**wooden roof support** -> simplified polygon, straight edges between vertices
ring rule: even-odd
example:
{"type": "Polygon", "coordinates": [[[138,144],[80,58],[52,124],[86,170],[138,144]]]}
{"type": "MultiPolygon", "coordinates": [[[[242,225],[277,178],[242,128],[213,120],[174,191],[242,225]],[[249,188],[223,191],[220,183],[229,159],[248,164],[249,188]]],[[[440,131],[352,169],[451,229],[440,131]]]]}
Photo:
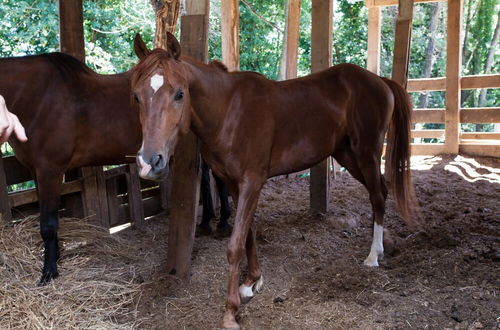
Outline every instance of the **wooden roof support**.
{"type": "MultiPolygon", "coordinates": [[[[312,7],[311,55],[312,73],[326,69],[331,65],[332,49],[333,0],[312,0],[312,7]]],[[[311,168],[310,185],[310,204],[311,212],[316,213],[325,213],[328,211],[329,191],[329,170],[328,159],[311,168]]]]}
{"type": "MultiPolygon", "coordinates": [[[[368,34],[367,65],[367,69],[375,74],[379,74],[380,70],[380,50],[381,28],[381,11],[380,7],[370,6],[368,8],[368,34]]],[[[368,0],[367,3],[368,6],[368,0]]]]}
{"type": "Polygon", "coordinates": [[[413,11],[414,0],[399,0],[398,14],[396,23],[395,40],[393,60],[392,79],[399,83],[404,87],[406,87],[408,78],[408,73],[409,57],[411,38],[413,11]]]}
{"type": "MultiPolygon", "coordinates": [[[[224,64],[228,67],[229,71],[240,70],[239,45],[239,13],[238,0],[221,0],[221,23],[222,45],[222,59],[224,64]]],[[[202,3],[205,0],[201,0],[202,3]]]]}
{"type": "Polygon", "coordinates": [[[288,13],[287,17],[288,19],[287,23],[286,36],[286,70],[285,79],[292,79],[297,77],[298,52],[299,36],[300,20],[301,0],[288,0],[288,13]]]}
{"type": "MultiPolygon", "coordinates": [[[[193,244],[194,240],[199,197],[200,175],[200,161],[197,138],[194,134],[190,132],[180,140],[175,153],[172,175],[172,187],[173,193],[171,197],[171,209],[167,261],[167,269],[170,274],[174,274],[185,280],[189,280],[193,244]]],[[[202,61],[206,62],[208,57],[208,32],[209,0],[185,0],[185,13],[181,17],[181,36],[180,40],[183,53],[202,61]]]]}
{"type": "MultiPolygon", "coordinates": [[[[60,37],[60,50],[75,57],[85,63],[85,54],[83,24],[83,9],[82,0],[59,0],[59,7],[60,37]]],[[[102,167],[86,167],[82,169],[82,174],[84,178],[83,200],[84,208],[84,215],[87,217],[95,215],[100,222],[102,226],[107,228],[109,224],[109,217],[107,203],[105,182],[102,167]]]]}
{"type": "Polygon", "coordinates": [[[460,111],[461,69],[461,39],[462,17],[462,0],[448,0],[447,44],[446,82],[446,97],[445,127],[446,131],[445,136],[445,153],[459,154],[460,111]]]}

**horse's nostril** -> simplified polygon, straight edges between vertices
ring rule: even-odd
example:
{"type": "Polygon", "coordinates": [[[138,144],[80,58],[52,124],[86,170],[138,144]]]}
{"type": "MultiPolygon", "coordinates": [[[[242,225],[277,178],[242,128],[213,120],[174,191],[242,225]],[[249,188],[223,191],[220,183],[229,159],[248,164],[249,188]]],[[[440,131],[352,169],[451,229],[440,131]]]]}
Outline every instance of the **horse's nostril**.
{"type": "Polygon", "coordinates": [[[164,166],[163,158],[161,154],[156,154],[152,156],[150,164],[155,168],[160,169],[158,168],[163,168],[164,166]]]}

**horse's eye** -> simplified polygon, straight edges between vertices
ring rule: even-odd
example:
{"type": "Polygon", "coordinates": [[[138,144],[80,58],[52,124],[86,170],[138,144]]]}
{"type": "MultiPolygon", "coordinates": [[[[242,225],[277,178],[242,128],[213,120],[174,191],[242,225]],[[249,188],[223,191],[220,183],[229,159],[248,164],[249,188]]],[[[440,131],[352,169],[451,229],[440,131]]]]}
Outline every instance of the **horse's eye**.
{"type": "Polygon", "coordinates": [[[137,95],[137,94],[134,93],[134,100],[138,103],[140,103],[140,101],[137,95]]]}
{"type": "Polygon", "coordinates": [[[177,101],[181,100],[183,98],[184,94],[182,90],[180,88],[176,93],[174,97],[174,100],[177,101]]]}

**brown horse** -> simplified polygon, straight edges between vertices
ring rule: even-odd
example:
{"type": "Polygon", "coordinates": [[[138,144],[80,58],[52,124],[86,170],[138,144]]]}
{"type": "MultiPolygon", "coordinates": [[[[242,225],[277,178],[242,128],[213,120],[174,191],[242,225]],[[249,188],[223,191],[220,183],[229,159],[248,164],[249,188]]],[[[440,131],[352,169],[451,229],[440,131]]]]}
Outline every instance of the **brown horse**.
{"type": "Polygon", "coordinates": [[[141,139],[141,132],[137,106],[131,104],[130,95],[130,73],[111,75],[100,75],[95,73],[75,58],[61,53],[53,53],[26,57],[0,59],[0,94],[4,96],[9,110],[16,114],[25,128],[29,139],[27,143],[21,143],[13,136],[9,141],[15,152],[16,157],[30,170],[37,185],[40,209],[40,230],[45,246],[44,264],[40,283],[43,284],[58,275],[57,264],[59,253],[57,234],[59,201],[64,173],[80,166],[120,164],[135,161],[125,156],[135,154],[140,147],[141,139]]]}
{"type": "Polygon", "coordinates": [[[397,84],[354,65],[342,64],[306,77],[282,82],[271,81],[259,74],[250,72],[230,73],[218,62],[207,65],[185,57],[180,58],[180,46],[174,36],[168,34],[168,50],[148,50],[140,37],[136,37],[135,50],[140,60],[133,70],[132,91],[140,109],[143,138],[143,144],[137,156],[143,178],[156,179],[168,172],[168,166],[179,137],[190,129],[200,138],[202,155],[212,169],[227,185],[237,207],[234,228],[228,244],[229,278],[225,313],[221,324],[223,328],[240,328],[235,318],[241,303],[249,300],[262,287],[263,281],[256,250],[256,231],[253,218],[261,188],[269,177],[307,169],[331,155],[367,188],[372,206],[374,225],[373,243],[365,264],[369,266],[378,266],[377,258],[383,254],[383,221],[387,189],[380,168],[385,134],[388,130],[388,171],[398,207],[405,218],[410,221],[414,202],[409,166],[410,117],[411,107],[407,92],[397,84]],[[245,252],[248,260],[248,275],[238,290],[239,266],[245,252]]]}

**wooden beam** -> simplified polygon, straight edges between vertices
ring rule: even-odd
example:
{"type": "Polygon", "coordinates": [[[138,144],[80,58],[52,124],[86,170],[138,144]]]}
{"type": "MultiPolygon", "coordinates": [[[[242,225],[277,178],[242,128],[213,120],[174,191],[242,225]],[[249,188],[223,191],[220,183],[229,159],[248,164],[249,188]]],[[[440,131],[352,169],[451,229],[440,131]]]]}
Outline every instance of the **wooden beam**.
{"type": "MultiPolygon", "coordinates": [[[[398,5],[398,0],[367,0],[366,2],[368,7],[373,6],[391,6],[398,5]]],[[[440,2],[445,2],[448,0],[414,0],[414,3],[421,3],[440,2]]]]}
{"type": "Polygon", "coordinates": [[[500,132],[462,132],[460,136],[461,140],[461,144],[463,140],[484,140],[482,139],[489,140],[499,140],[497,143],[500,144],[500,136],[500,132]]]}
{"type": "Polygon", "coordinates": [[[462,0],[448,0],[447,44],[446,84],[446,100],[445,127],[446,131],[445,138],[445,145],[446,153],[458,154],[459,149],[460,115],[459,116],[460,106],[460,82],[461,84],[460,75],[462,59],[461,52],[461,39],[462,13],[462,0]]]}
{"type": "MultiPolygon", "coordinates": [[[[312,7],[311,55],[311,69],[313,73],[326,69],[331,65],[332,48],[333,0],[312,0],[312,7]]],[[[310,178],[310,204],[311,212],[316,213],[327,213],[329,205],[329,173],[328,158],[312,168],[310,178]]]]}
{"type": "Polygon", "coordinates": [[[408,92],[425,91],[444,91],[446,88],[446,77],[440,77],[438,78],[433,78],[411,79],[408,80],[407,88],[408,92]]]}
{"type": "Polygon", "coordinates": [[[299,36],[300,22],[300,18],[301,0],[288,0],[287,30],[286,43],[286,68],[285,79],[292,79],[297,77],[298,54],[299,36]]]}
{"type": "Polygon", "coordinates": [[[433,155],[431,156],[442,154],[444,151],[444,144],[434,144],[428,143],[430,144],[412,144],[411,147],[411,154],[412,156],[423,155],[433,155]]]}
{"type": "Polygon", "coordinates": [[[460,114],[460,123],[500,123],[500,108],[489,107],[491,108],[469,108],[461,109],[460,114]]]}
{"type": "Polygon", "coordinates": [[[496,158],[500,157],[500,144],[492,145],[484,144],[478,143],[480,144],[459,144],[459,150],[460,154],[463,154],[477,156],[492,157],[496,157],[496,158]]]}
{"type": "Polygon", "coordinates": [[[128,204],[130,213],[130,219],[133,225],[138,228],[142,228],[145,224],[141,190],[140,180],[136,164],[127,164],[128,173],[126,173],[127,185],[128,204]]]}
{"type": "MultiPolygon", "coordinates": [[[[26,204],[32,203],[38,201],[38,197],[37,190],[35,188],[27,190],[11,193],[8,198],[11,208],[26,204]]],[[[82,179],[78,179],[67,183],[63,183],[61,192],[61,196],[72,193],[82,191],[83,188],[82,179]]]]}
{"type": "Polygon", "coordinates": [[[444,123],[445,119],[445,113],[444,109],[418,109],[413,111],[412,116],[412,122],[415,123],[444,123]]]}
{"type": "Polygon", "coordinates": [[[154,41],[155,48],[166,48],[166,31],[173,33],[177,30],[176,29],[181,1],[179,0],[151,0],[155,14],[155,21],[156,25],[155,36],[155,43],[154,41]]]}
{"type": "Polygon", "coordinates": [[[411,137],[414,138],[437,138],[444,139],[445,130],[434,129],[430,129],[432,130],[412,130],[411,133],[411,137]]]}
{"type": "Polygon", "coordinates": [[[461,77],[461,89],[469,89],[496,88],[500,88],[500,74],[493,74],[491,75],[483,75],[465,76],[461,77]]]}
{"type": "Polygon", "coordinates": [[[0,226],[4,223],[9,223],[12,221],[12,217],[11,208],[9,202],[8,194],[7,189],[7,184],[6,173],[4,169],[3,161],[1,151],[0,154],[0,213],[1,217],[0,226]]]}
{"type": "MultiPolygon", "coordinates": [[[[221,25],[222,47],[222,59],[224,63],[230,71],[240,70],[239,45],[239,13],[238,0],[221,0],[221,25]]],[[[204,0],[199,0],[202,4],[204,0]]]]}
{"type": "MultiPolygon", "coordinates": [[[[189,279],[191,263],[191,257],[194,239],[198,207],[200,179],[200,161],[197,138],[190,132],[185,136],[181,138],[174,154],[174,161],[172,171],[172,190],[176,193],[172,193],[169,232],[169,245],[167,257],[167,271],[185,280],[189,279]]],[[[181,43],[183,53],[206,63],[208,56],[208,34],[209,0],[188,0],[186,3],[185,12],[181,17],[181,43]]]]}
{"type": "Polygon", "coordinates": [[[380,74],[380,51],[381,29],[381,11],[380,7],[373,7],[369,6],[368,9],[368,28],[367,61],[367,69],[372,72],[376,74],[380,74]]]}
{"type": "Polygon", "coordinates": [[[85,52],[83,28],[83,13],[82,0],[59,0],[59,11],[60,33],[60,48],[61,52],[71,55],[83,62],[85,61],[85,52]]]}
{"type": "Polygon", "coordinates": [[[413,13],[413,6],[414,0],[399,0],[398,14],[396,23],[394,53],[393,58],[392,79],[399,83],[404,87],[406,87],[408,78],[409,52],[410,52],[411,37],[413,13]]]}

